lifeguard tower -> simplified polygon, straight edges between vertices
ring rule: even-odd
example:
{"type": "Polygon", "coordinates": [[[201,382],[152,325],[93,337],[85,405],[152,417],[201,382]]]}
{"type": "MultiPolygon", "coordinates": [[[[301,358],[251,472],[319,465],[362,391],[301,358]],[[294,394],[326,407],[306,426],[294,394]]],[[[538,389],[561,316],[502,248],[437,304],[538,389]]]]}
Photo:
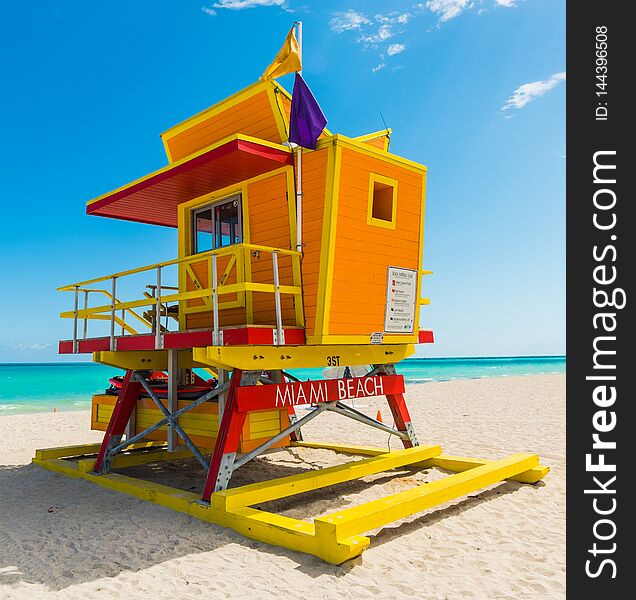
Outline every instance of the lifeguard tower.
{"type": "Polygon", "coordinates": [[[161,134],[169,164],[161,169],[88,202],[86,214],[176,228],[179,242],[175,259],[60,287],[71,295],[74,307],[60,316],[72,320],[72,337],[59,343],[61,354],[92,354],[93,361],[125,371],[108,392],[93,396],[91,428],[105,431],[102,445],[37,450],[34,462],[52,470],[88,480],[232,528],[252,538],[316,555],[336,564],[360,554],[370,543],[364,532],[505,479],[534,483],[548,473],[535,455],[520,454],[493,461],[445,456],[438,445],[423,445],[417,436],[404,399],[404,382],[394,366],[414,352],[415,344],[433,342],[433,332],[419,328],[421,307],[429,302],[421,296],[426,167],[389,152],[390,129],[353,138],[323,130],[314,150],[299,152],[288,145],[291,96],[274,80],[259,81],[161,134]],[[255,509],[253,505],[408,465],[443,468],[457,474],[380,499],[306,522],[255,509]],[[342,465],[235,488],[229,487],[233,471],[267,451],[293,445],[368,456],[342,465]],[[320,443],[303,439],[302,426],[328,411],[399,437],[405,449],[390,452],[385,449],[320,443]],[[203,493],[199,495],[119,474],[117,468],[193,456],[202,464],[203,493]],[[391,427],[354,408],[347,400],[385,395],[393,418],[391,427]],[[290,374],[297,368],[328,367],[333,378],[302,381],[290,374]],[[208,370],[212,378],[198,376],[193,369],[208,370]]]}

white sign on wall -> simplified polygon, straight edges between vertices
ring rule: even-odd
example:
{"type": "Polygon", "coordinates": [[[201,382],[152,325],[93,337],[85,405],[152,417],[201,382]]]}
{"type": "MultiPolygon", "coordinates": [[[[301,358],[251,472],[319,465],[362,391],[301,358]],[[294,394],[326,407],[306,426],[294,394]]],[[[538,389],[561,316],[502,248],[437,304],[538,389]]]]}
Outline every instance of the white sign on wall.
{"type": "Polygon", "coordinates": [[[394,267],[388,267],[388,273],[384,332],[397,333],[414,333],[415,312],[417,299],[417,270],[394,267]]]}

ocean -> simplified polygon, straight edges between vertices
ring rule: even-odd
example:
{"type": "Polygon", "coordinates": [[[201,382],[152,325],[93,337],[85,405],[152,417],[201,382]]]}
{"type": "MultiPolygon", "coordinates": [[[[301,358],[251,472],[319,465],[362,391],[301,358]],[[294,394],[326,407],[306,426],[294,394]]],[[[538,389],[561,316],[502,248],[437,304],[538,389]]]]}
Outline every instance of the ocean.
{"type": "MultiPolygon", "coordinates": [[[[116,369],[91,363],[25,363],[21,364],[0,364],[0,416],[10,414],[79,410],[86,410],[90,408],[91,395],[108,387],[108,378],[122,373],[116,369]]],[[[407,359],[398,365],[398,372],[404,375],[406,383],[419,383],[500,376],[565,373],[566,361],[564,356],[542,357],[449,358],[421,358],[407,359]]],[[[301,379],[322,378],[322,369],[305,369],[290,372],[301,379]]],[[[210,378],[206,373],[200,373],[205,378],[210,378]]]]}

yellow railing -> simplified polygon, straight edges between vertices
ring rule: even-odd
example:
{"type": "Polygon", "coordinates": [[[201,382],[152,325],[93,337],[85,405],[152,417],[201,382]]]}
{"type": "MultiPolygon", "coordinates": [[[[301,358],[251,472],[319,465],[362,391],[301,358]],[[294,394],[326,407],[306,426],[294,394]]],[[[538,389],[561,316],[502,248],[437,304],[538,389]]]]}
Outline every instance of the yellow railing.
{"type": "Polygon", "coordinates": [[[182,311],[187,301],[202,299],[213,315],[213,339],[215,344],[220,343],[220,327],[219,312],[236,304],[219,302],[219,296],[234,295],[246,297],[242,305],[246,306],[246,324],[251,323],[251,296],[253,292],[274,294],[275,303],[275,316],[278,341],[283,339],[282,295],[293,295],[299,300],[294,303],[294,317],[297,326],[304,326],[300,262],[301,252],[246,243],[229,246],[181,258],[145,266],[60,287],[57,291],[74,292],[74,309],[60,314],[61,318],[69,318],[74,320],[73,333],[74,349],[76,353],[78,340],[87,337],[87,320],[110,320],[111,351],[115,349],[115,326],[120,326],[123,333],[138,333],[126,320],[126,316],[132,317],[156,335],[155,348],[162,349],[162,336],[168,328],[169,303],[177,303],[182,311]],[[145,287],[152,289],[153,293],[144,293],[142,298],[122,302],[117,296],[118,282],[128,276],[154,272],[154,283],[145,287]],[[251,275],[252,258],[260,258],[260,254],[271,255],[272,275],[271,283],[253,282],[251,275]],[[195,289],[187,290],[184,282],[186,272],[192,273],[192,265],[199,265],[205,261],[207,268],[207,285],[202,285],[195,277],[193,281],[195,289]],[[178,287],[162,285],[162,272],[170,266],[177,266],[182,282],[178,287]],[[292,285],[280,285],[280,257],[290,257],[291,263],[292,285]],[[110,300],[110,304],[88,307],[90,294],[103,294],[110,300]],[[229,257],[227,265],[219,280],[218,262],[221,257],[229,257]],[[237,282],[226,284],[228,274],[234,268],[237,282]],[[110,290],[90,286],[110,282],[110,290]],[[141,315],[133,309],[147,308],[151,310],[141,315]],[[81,338],[78,331],[79,321],[83,321],[83,332],[81,338]],[[80,296],[84,295],[84,307],[80,308],[80,296]],[[166,316],[166,326],[161,325],[161,316],[166,316]]]}

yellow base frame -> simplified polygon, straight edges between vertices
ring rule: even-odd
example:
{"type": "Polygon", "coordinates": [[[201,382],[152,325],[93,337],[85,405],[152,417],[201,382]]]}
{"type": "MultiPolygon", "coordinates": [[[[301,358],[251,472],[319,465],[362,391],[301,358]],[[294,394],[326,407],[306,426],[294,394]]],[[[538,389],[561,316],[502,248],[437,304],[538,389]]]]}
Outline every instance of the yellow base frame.
{"type": "MultiPolygon", "coordinates": [[[[444,456],[440,446],[430,445],[388,452],[380,448],[305,442],[294,442],[295,446],[326,449],[368,457],[341,465],[213,493],[210,505],[201,503],[197,494],[115,473],[98,475],[89,470],[94,458],[81,458],[96,452],[96,444],[37,450],[33,463],[47,469],[73,477],[80,477],[101,485],[237,531],[250,538],[266,543],[317,556],[330,563],[339,564],[360,555],[369,545],[371,539],[361,534],[507,479],[533,484],[549,473],[549,468],[540,465],[537,455],[517,454],[498,460],[489,460],[444,456]],[[407,465],[427,468],[436,466],[457,473],[441,479],[318,518],[311,523],[252,508],[256,504],[286,497],[402,467],[407,465]],[[75,462],[67,459],[76,456],[75,462]]],[[[114,466],[128,466],[178,458],[165,451],[165,445],[141,444],[134,449],[119,456],[114,466]]]]}

